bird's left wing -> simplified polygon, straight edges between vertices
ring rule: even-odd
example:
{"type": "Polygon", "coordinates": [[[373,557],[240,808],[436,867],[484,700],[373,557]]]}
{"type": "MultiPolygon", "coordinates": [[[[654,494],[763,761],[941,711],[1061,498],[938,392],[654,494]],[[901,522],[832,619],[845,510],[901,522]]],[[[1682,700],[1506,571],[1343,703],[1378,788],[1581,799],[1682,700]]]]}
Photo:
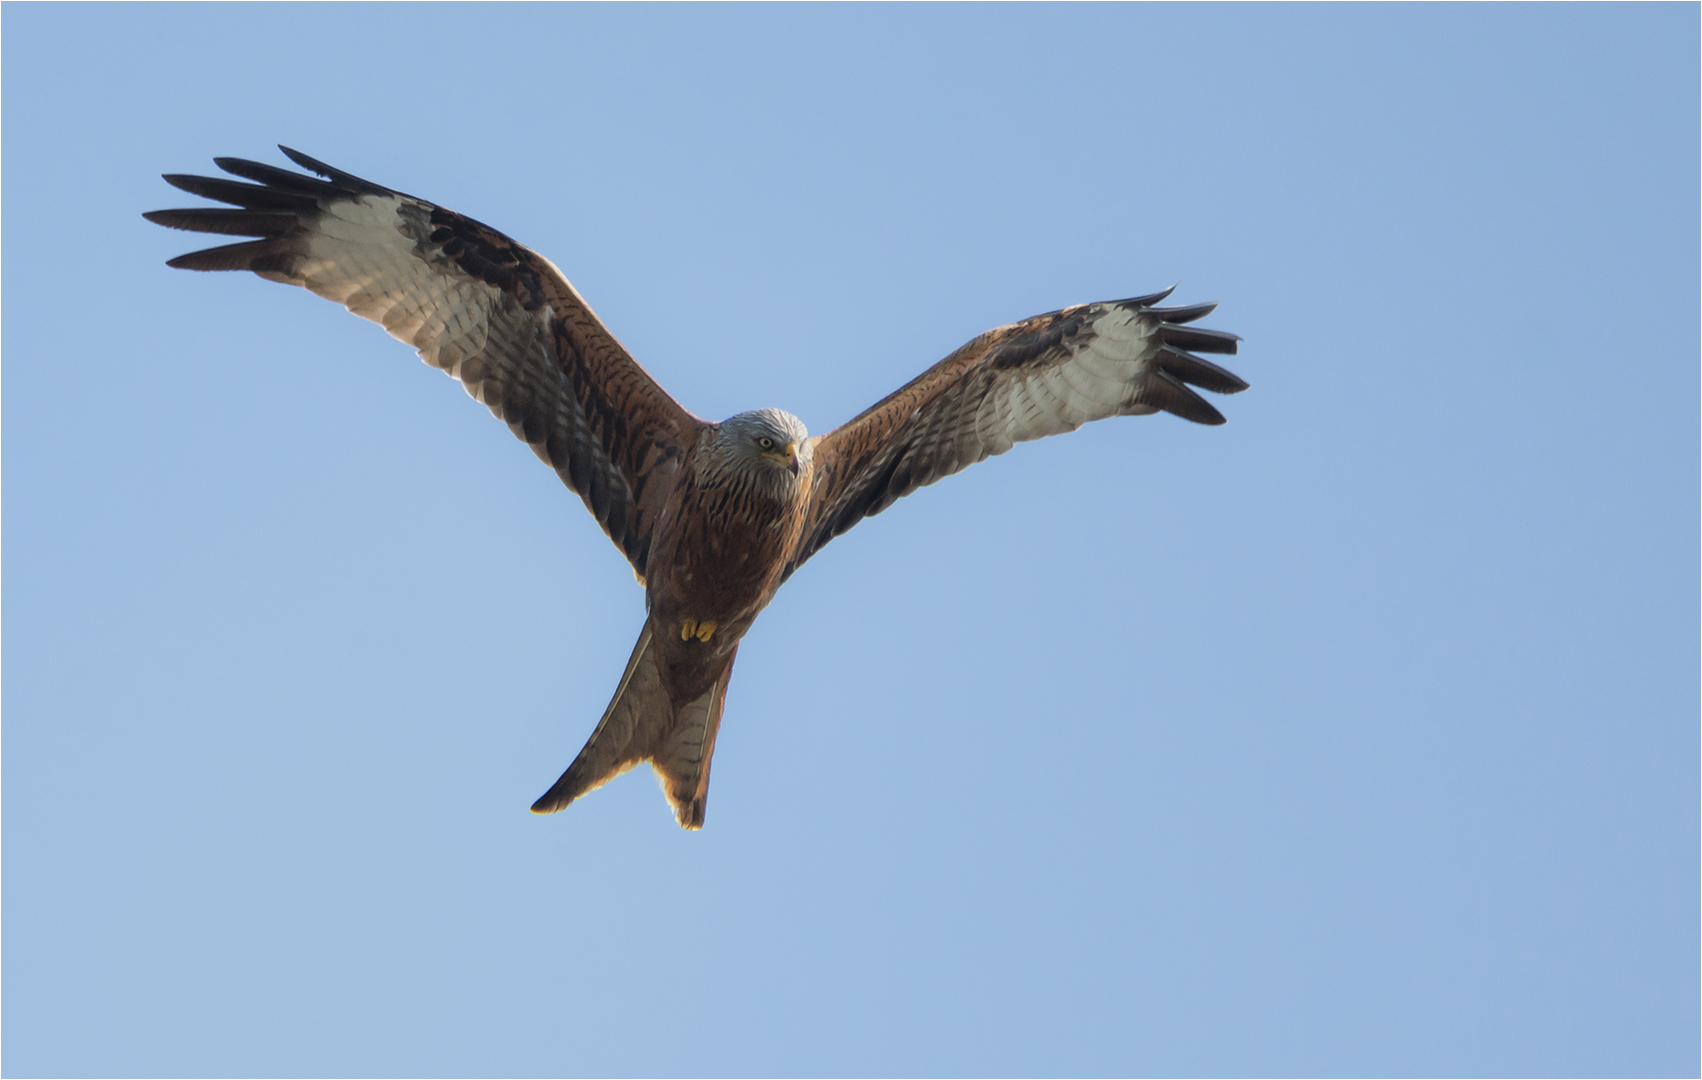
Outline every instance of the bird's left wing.
{"type": "Polygon", "coordinates": [[[1235,354],[1238,336],[1188,325],[1213,311],[1216,304],[1157,308],[1172,290],[1147,296],[1082,305],[1035,317],[982,334],[855,419],[815,441],[813,492],[801,540],[785,571],[787,576],[831,539],[906,494],[1024,441],[1073,430],[1092,420],[1165,411],[1201,424],[1222,424],[1225,418],[1186,384],[1227,395],[1248,388],[1246,381],[1194,353],[1235,354]]]}
{"type": "Polygon", "coordinates": [[[248,270],[271,280],[302,286],[384,327],[391,335],[417,348],[423,360],[460,380],[467,392],[496,415],[574,490],[641,576],[646,572],[652,533],[682,460],[706,425],[678,404],[638,365],[551,262],[481,222],[348,174],[285,147],[280,150],[325,180],[243,159],[215,158],[221,170],[257,183],[167,174],[174,187],[237,207],[155,211],[144,216],[174,229],[259,238],[182,255],[168,265],[195,270],[248,270]]]}

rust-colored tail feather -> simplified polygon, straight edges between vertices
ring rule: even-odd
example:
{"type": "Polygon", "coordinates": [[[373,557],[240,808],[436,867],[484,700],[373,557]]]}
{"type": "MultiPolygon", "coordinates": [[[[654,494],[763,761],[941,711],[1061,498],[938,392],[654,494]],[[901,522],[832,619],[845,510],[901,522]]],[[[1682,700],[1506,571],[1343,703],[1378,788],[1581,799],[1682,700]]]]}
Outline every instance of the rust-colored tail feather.
{"type": "Polygon", "coordinates": [[[696,700],[676,708],[666,695],[652,651],[652,630],[645,625],[609,707],[578,756],[558,780],[530,809],[537,814],[553,813],[643,761],[650,761],[681,827],[694,830],[703,826],[711,761],[736,649],[719,678],[696,700]]]}
{"type": "Polygon", "coordinates": [[[701,828],[704,821],[711,762],[736,651],[735,647],[724,670],[707,691],[695,701],[675,710],[672,723],[652,752],[651,762],[662,784],[663,790],[682,828],[693,830],[701,828]]]}

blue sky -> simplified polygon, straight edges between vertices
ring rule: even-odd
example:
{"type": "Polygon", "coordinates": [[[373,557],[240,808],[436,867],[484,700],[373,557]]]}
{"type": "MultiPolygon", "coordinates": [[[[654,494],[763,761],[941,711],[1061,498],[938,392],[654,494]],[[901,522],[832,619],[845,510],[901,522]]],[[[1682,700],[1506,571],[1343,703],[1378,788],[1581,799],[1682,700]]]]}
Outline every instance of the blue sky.
{"type": "Polygon", "coordinates": [[[4,1064],[9,1075],[454,1074],[1694,1074],[1698,1069],[1698,9],[1694,7],[7,7],[4,20],[4,1064]],[[642,621],[641,592],[577,500],[484,410],[378,330],[297,289],[164,267],[195,240],[144,223],[141,211],[195,202],[157,179],[231,154],[282,163],[275,142],[484,219],[552,258],[672,394],[710,418],[772,404],[828,431],[985,328],[1062,306],[1179,285],[1178,300],[1223,302],[1208,324],[1246,337],[1222,429],[1162,417],[1108,422],[1014,451],[907,499],[833,543],[791,581],[745,641],[721,733],[705,831],[682,834],[644,770],[545,820],[526,814],[595,724],[642,621]]]}

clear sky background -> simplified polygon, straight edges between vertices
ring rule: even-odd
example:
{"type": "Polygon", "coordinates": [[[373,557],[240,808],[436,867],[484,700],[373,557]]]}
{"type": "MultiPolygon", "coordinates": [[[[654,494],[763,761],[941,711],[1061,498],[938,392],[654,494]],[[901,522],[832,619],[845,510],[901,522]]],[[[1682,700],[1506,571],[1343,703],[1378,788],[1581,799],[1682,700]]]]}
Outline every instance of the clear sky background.
{"type": "Polygon", "coordinates": [[[1696,1074],[1698,1063],[1698,7],[47,7],[4,9],[4,1060],[7,1074],[1696,1074]],[[642,592],[578,501],[483,409],[377,329],[312,296],[243,275],[191,275],[162,265],[198,240],[144,223],[142,210],[197,203],[157,179],[229,154],[282,163],[275,142],[484,219],[555,260],[662,385],[702,416],[779,405],[826,432],[984,329],[1065,305],[1180,285],[1177,300],[1223,302],[1208,324],[1246,337],[1222,429],[1162,417],[1108,422],[1012,452],[910,497],[836,541],[792,580],[747,638],[731,688],[704,832],[679,831],[646,768],[548,819],[527,814],[596,723],[642,621],[642,592]]]}

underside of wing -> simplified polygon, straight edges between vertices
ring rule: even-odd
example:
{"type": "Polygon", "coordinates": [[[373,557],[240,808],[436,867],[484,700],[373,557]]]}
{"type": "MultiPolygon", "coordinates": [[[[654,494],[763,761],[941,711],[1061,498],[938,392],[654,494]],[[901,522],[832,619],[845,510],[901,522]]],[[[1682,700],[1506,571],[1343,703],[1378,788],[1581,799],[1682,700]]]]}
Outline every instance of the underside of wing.
{"type": "Polygon", "coordinates": [[[704,425],[664,392],[613,337],[560,272],[544,258],[476,220],[364,180],[286,148],[283,153],[318,177],[242,159],[216,158],[219,168],[244,180],[167,174],[171,185],[229,206],[155,211],[147,219],[173,228],[252,239],[182,255],[168,265],[193,270],[248,270],[268,279],[300,286],[348,308],[419,350],[422,359],[461,381],[468,393],[488,407],[575,491],[641,575],[646,571],[651,533],[679,466],[704,425]]]}
{"type": "Polygon", "coordinates": [[[1231,395],[1248,387],[1242,379],[1199,354],[1235,354],[1239,337],[1190,325],[1214,311],[1215,304],[1159,308],[1171,290],[1147,296],[1082,305],[1035,317],[982,334],[865,413],[816,441],[814,496],[800,549],[787,568],[788,575],[831,539],[906,494],[1022,442],[1074,430],[1092,420],[1165,411],[1200,424],[1223,424],[1223,415],[1192,388],[1231,395]]]}

